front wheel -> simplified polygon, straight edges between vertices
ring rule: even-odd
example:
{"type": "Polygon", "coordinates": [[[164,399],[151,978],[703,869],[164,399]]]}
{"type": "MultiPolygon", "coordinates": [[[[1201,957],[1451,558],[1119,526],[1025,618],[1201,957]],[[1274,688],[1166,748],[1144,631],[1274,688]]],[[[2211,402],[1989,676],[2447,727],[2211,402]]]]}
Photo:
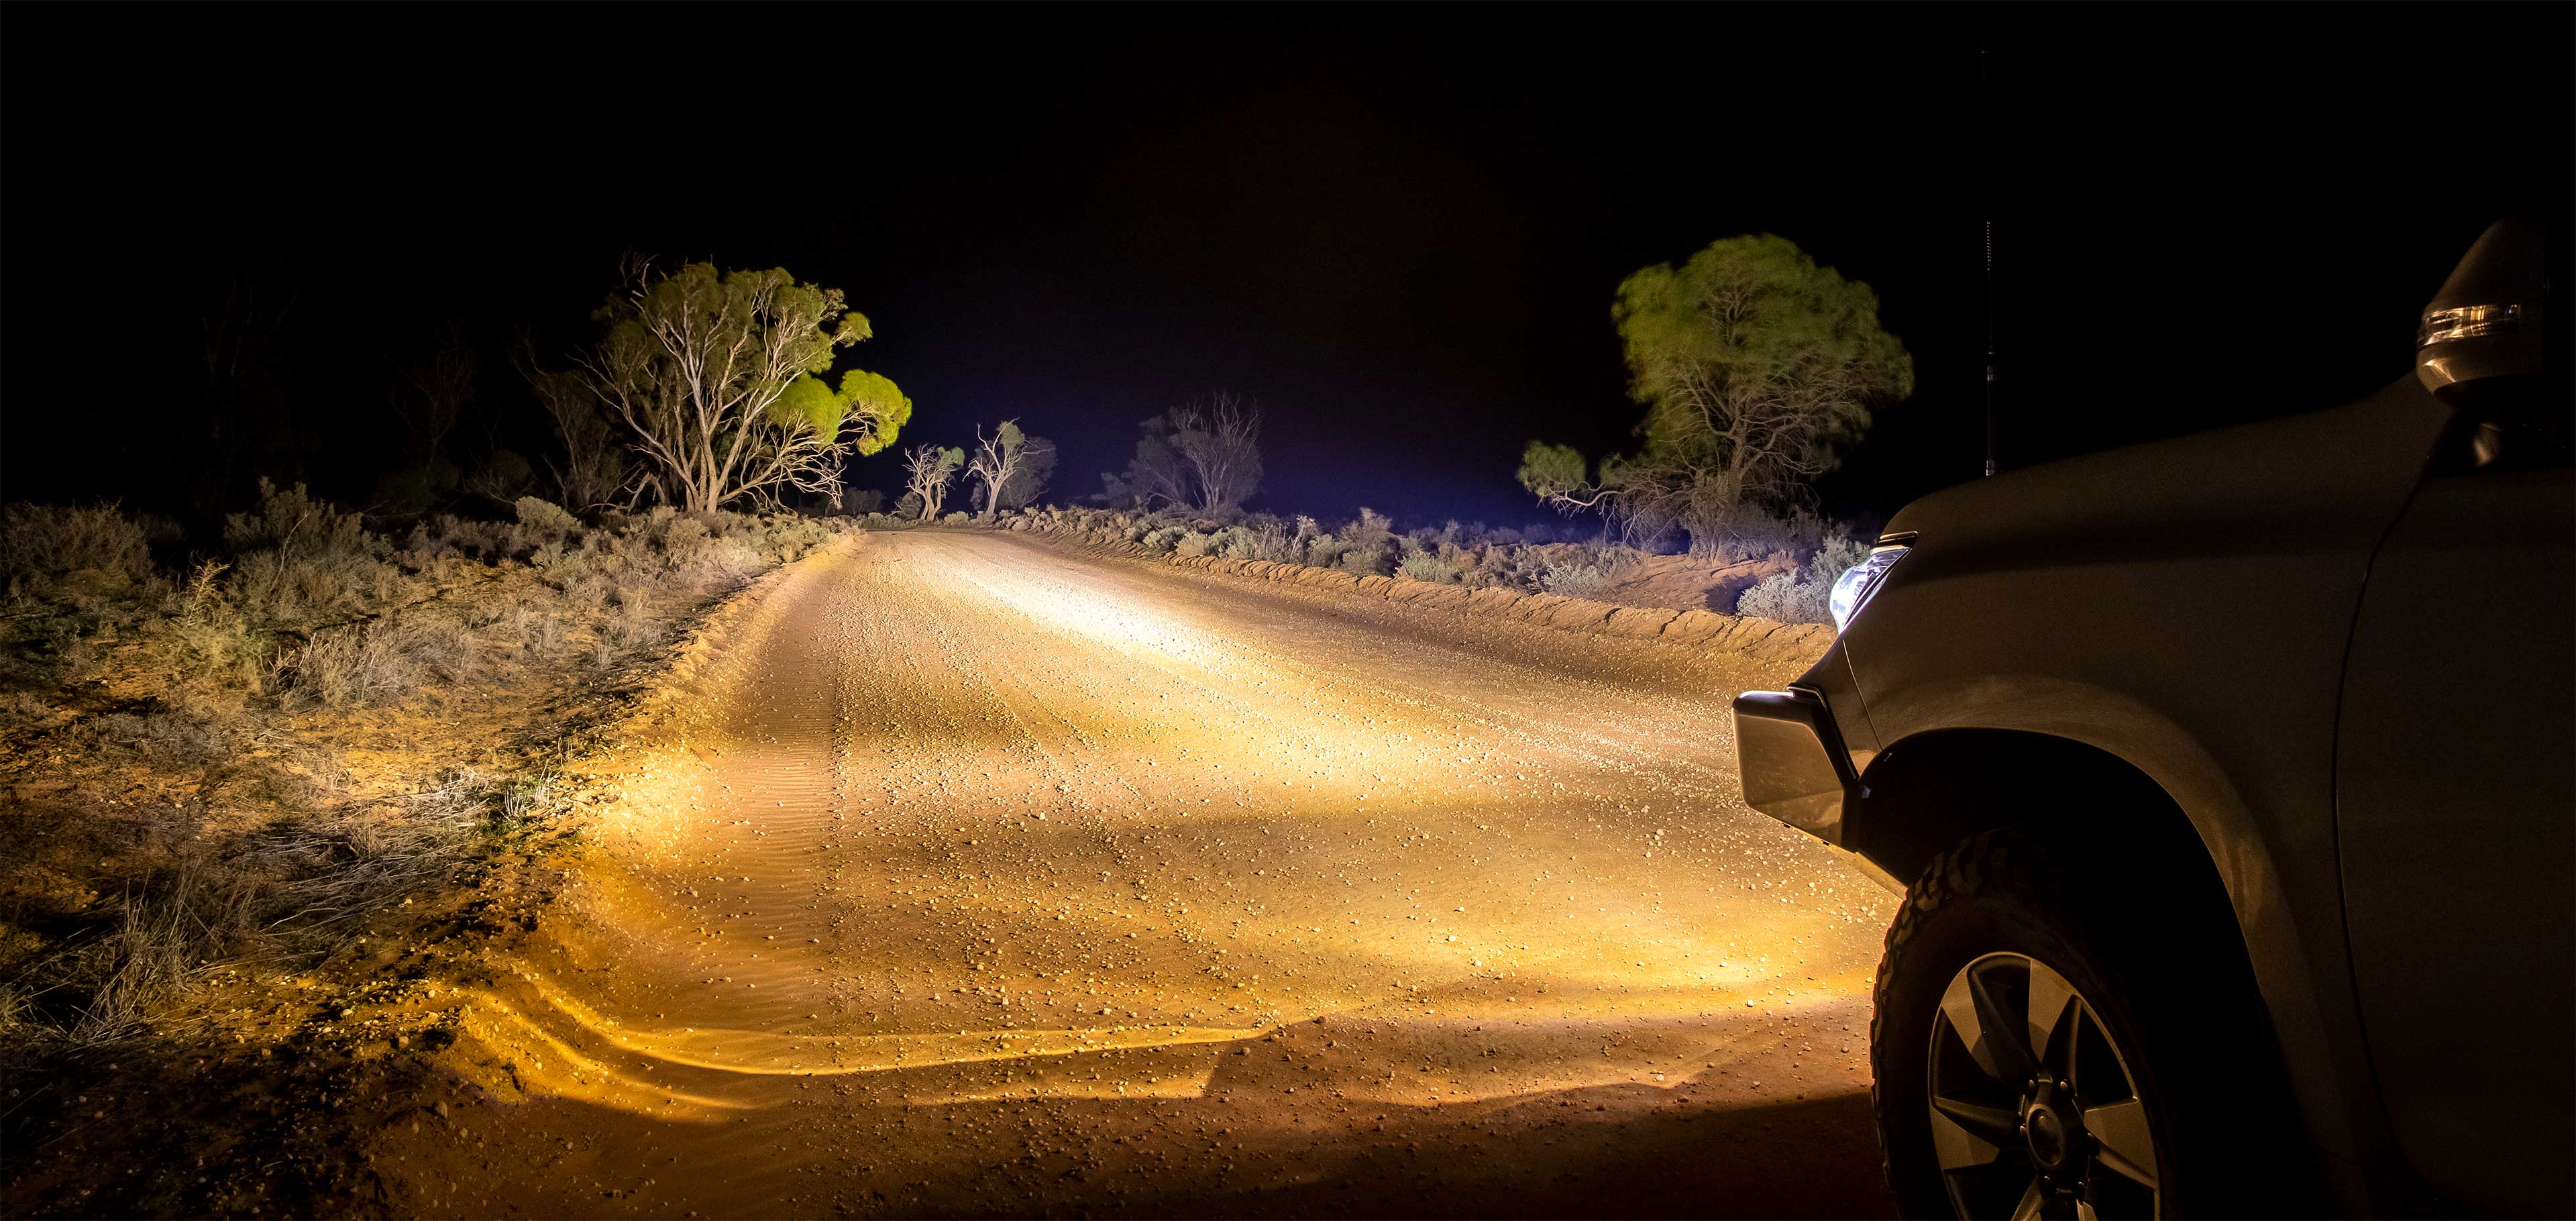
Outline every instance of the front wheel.
{"type": "Polygon", "coordinates": [[[1890,931],[1877,980],[1872,1035],[1875,1107],[1891,1185],[1910,1215],[1971,1218],[2143,1218],[2261,1211],[2262,1156],[2249,1139],[2260,1125],[2274,1159],[2295,1159],[2303,1143],[2252,1117],[2271,1108],[2256,1065],[2269,1049],[2239,951],[2215,932],[2136,903],[2137,887],[2109,886],[2074,853],[2024,831],[1977,836],[1935,860],[1913,888],[1890,931]]]}

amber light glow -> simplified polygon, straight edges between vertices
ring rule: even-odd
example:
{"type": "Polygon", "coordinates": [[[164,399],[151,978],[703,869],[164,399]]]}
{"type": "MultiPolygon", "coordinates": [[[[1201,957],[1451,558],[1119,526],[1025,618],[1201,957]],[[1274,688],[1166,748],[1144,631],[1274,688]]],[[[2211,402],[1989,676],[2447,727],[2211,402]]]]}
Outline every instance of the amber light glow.
{"type": "Polygon", "coordinates": [[[1886,896],[1792,832],[1735,807],[1723,698],[1736,675],[1643,646],[1573,667],[1545,652],[1565,639],[1352,632],[1325,609],[1284,605],[1250,625],[1222,591],[1171,576],[1087,566],[1006,538],[928,533],[889,537],[808,567],[750,618],[726,628],[682,696],[614,764],[623,793],[566,893],[565,909],[496,980],[466,988],[455,1066],[498,1095],[627,1115],[636,1133],[787,1120],[825,1088],[836,1108],[1100,1100],[1268,1110],[1342,1124],[1356,1105],[1438,1109],[1620,1086],[1697,1087],[1729,1106],[1859,1090],[1867,986],[1886,896]]]}

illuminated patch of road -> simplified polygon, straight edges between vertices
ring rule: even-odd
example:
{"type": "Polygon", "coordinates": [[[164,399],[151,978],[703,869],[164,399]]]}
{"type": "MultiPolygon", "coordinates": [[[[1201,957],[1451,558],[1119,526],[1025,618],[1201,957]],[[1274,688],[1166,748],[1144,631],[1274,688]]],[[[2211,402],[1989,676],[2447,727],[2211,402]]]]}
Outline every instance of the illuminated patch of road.
{"type": "MultiPolygon", "coordinates": [[[[1259,1122],[1274,1132],[1338,1130],[1365,1145],[1360,1105],[1439,1110],[1639,1087],[1693,1109],[1857,1096],[1869,974],[1888,899],[1815,846],[1734,803],[1727,695],[1779,676],[1680,649],[1255,591],[1127,566],[1079,561],[1004,536],[925,532],[873,537],[865,549],[808,563],[752,612],[656,735],[621,757],[625,790],[563,911],[486,987],[452,1063],[485,1088],[637,1149],[685,1140],[734,1196],[691,1196],[658,1179],[654,1207],[722,1201],[720,1211],[799,1212],[780,1167],[865,1182],[883,1160],[963,1192],[982,1169],[927,1148],[836,1162],[791,1139],[744,1149],[728,1127],[827,1104],[840,1119],[820,1132],[903,1129],[911,1107],[1145,1106],[1120,1124],[1259,1122]]],[[[542,1210],[567,1201],[505,1175],[485,1203],[542,1210]]],[[[1003,1212],[1082,1193],[1031,1186],[1003,1212]]]]}

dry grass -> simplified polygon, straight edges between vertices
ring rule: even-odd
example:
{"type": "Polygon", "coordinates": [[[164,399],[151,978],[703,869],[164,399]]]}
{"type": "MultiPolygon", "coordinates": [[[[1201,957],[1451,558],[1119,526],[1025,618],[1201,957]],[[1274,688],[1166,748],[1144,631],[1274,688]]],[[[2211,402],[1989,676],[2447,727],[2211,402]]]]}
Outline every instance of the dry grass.
{"type": "Polygon", "coordinates": [[[264,487],[260,508],[227,521],[222,548],[165,571],[152,563],[153,526],[108,506],[74,509],[11,505],[0,518],[7,649],[0,651],[0,779],[12,794],[0,821],[0,1054],[20,1064],[172,1034],[208,973],[329,961],[368,923],[409,898],[441,892],[545,826],[560,797],[546,762],[562,753],[559,704],[654,656],[679,623],[748,576],[832,541],[833,528],[794,517],[689,516],[664,509],[586,524],[547,502],[524,499],[509,522],[434,517],[393,538],[297,488],[264,487]]]}
{"type": "Polygon", "coordinates": [[[673,636],[743,578],[833,541],[833,527],[792,517],[686,516],[666,509],[583,522],[544,501],[523,501],[505,522],[439,516],[388,534],[295,488],[273,489],[193,556],[167,526],[104,507],[0,509],[0,912],[0,1058],[15,1090],[0,1119],[11,1174],[0,1177],[0,1206],[17,1216],[364,1212],[372,1198],[345,1136],[362,1108],[388,1123],[424,1072],[392,1048],[432,1049],[455,1036],[427,1011],[398,1005],[430,959],[468,968],[485,940],[513,927],[500,915],[541,897],[574,800],[553,770],[587,750],[673,636]]]}

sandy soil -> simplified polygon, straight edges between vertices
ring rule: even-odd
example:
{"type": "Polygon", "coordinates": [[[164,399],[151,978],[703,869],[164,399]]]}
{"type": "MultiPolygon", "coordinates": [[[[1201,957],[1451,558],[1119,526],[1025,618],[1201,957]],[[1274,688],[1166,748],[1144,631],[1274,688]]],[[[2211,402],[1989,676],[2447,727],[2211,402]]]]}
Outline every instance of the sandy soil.
{"type": "Polygon", "coordinates": [[[487,980],[433,983],[419,1003],[461,1012],[462,1038],[441,1056],[458,1080],[367,1150],[393,1213],[411,1215],[1219,1214],[1758,1215],[1886,1213],[1866,1104],[1867,983],[1893,900],[1816,845],[1737,804],[1727,697],[1795,671],[1672,644],[1593,637],[1061,551],[1009,534],[929,530],[881,534],[793,567],[725,629],[654,731],[606,764],[624,798],[604,813],[564,895],[487,980]]]}

